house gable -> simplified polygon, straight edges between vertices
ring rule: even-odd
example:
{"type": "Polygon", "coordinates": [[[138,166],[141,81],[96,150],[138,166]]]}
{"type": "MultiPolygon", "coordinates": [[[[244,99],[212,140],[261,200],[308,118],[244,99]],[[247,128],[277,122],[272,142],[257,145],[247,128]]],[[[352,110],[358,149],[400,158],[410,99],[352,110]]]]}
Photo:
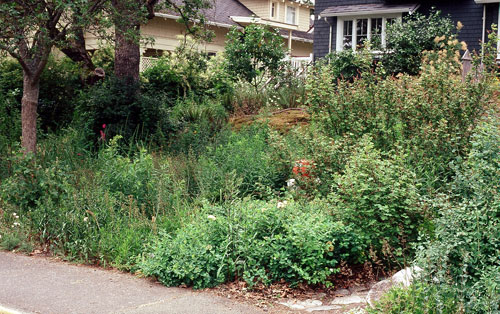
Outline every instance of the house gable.
{"type": "Polygon", "coordinates": [[[498,23],[499,8],[497,3],[482,4],[478,4],[473,0],[451,0],[429,1],[420,1],[416,0],[410,1],[359,0],[316,0],[315,24],[314,41],[314,54],[316,59],[325,56],[330,51],[338,50],[338,42],[337,38],[339,25],[337,17],[322,18],[318,19],[320,14],[329,8],[336,6],[346,6],[371,4],[376,5],[386,4],[391,5],[412,2],[419,4],[418,12],[427,15],[433,6],[444,13],[442,15],[450,15],[451,19],[455,22],[461,21],[464,26],[459,35],[460,40],[465,40],[468,44],[469,48],[479,50],[483,31],[483,11],[486,7],[486,28],[491,29],[491,23],[498,23]],[[330,29],[332,35],[330,36],[330,29]]]}

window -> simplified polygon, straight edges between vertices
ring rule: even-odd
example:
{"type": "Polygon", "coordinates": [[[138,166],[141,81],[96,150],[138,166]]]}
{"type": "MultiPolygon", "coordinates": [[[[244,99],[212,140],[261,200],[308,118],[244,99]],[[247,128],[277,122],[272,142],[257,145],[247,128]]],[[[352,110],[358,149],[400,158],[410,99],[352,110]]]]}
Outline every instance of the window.
{"type": "Polygon", "coordinates": [[[343,50],[348,49],[352,49],[353,37],[352,28],[353,30],[353,21],[351,20],[349,21],[344,21],[343,36],[343,50]]]}
{"type": "Polygon", "coordinates": [[[286,9],[286,23],[291,24],[297,24],[296,21],[296,9],[295,7],[287,6],[286,9]]]}
{"type": "Polygon", "coordinates": [[[368,19],[359,19],[355,22],[357,22],[356,27],[356,47],[358,48],[362,48],[367,40],[368,40],[368,19]]]}
{"type": "Polygon", "coordinates": [[[271,18],[276,18],[278,15],[278,10],[277,12],[278,7],[278,3],[274,2],[272,2],[271,5],[271,13],[270,11],[271,18]]]}
{"type": "Polygon", "coordinates": [[[392,14],[394,15],[382,16],[368,16],[360,18],[338,18],[337,27],[337,44],[336,46],[338,51],[349,49],[355,50],[363,48],[366,42],[370,42],[371,50],[378,51],[385,47],[386,39],[386,26],[398,20],[401,20],[401,14],[392,14]]]}
{"type": "Polygon", "coordinates": [[[382,26],[383,22],[383,18],[371,18],[371,28],[370,26],[371,40],[370,38],[371,48],[374,50],[380,50],[383,48],[382,43],[382,30],[383,30],[382,26]]]}

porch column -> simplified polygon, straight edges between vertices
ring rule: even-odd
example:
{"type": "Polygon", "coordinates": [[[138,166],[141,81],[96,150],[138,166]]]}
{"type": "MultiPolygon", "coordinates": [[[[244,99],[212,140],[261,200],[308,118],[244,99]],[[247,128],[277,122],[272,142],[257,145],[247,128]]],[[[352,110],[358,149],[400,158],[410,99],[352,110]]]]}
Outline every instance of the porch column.
{"type": "Polygon", "coordinates": [[[288,49],[291,55],[292,47],[292,30],[289,30],[288,43],[288,49]]]}
{"type": "Polygon", "coordinates": [[[497,25],[497,43],[497,60],[499,60],[500,58],[500,2],[499,4],[499,11],[497,25]]]}

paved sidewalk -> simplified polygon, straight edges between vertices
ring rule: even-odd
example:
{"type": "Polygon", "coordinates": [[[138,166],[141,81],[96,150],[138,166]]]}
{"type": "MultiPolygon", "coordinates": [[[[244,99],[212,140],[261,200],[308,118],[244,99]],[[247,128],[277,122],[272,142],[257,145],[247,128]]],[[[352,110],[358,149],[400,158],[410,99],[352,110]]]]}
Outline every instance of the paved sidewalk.
{"type": "Polygon", "coordinates": [[[260,309],[207,293],[178,288],[168,288],[147,279],[138,278],[129,274],[84,266],[78,266],[42,257],[31,257],[0,251],[0,314],[9,313],[8,309],[23,313],[87,313],[121,313],[125,314],[136,313],[205,314],[231,314],[236,313],[255,314],[263,313],[260,309]]]}

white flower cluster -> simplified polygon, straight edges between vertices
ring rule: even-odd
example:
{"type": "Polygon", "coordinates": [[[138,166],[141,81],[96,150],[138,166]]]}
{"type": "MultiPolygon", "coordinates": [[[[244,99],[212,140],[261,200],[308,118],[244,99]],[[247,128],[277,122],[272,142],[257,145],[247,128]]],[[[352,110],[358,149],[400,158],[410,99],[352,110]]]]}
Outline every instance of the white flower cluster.
{"type": "Polygon", "coordinates": [[[277,204],[277,208],[282,208],[286,207],[286,206],[288,203],[286,200],[281,202],[280,200],[277,204]]]}
{"type": "MultiPolygon", "coordinates": [[[[17,221],[16,221],[12,224],[12,228],[14,228],[20,226],[20,223],[17,221]]],[[[12,215],[13,215],[14,219],[19,219],[19,215],[18,217],[17,213],[14,212],[12,215]]]]}

